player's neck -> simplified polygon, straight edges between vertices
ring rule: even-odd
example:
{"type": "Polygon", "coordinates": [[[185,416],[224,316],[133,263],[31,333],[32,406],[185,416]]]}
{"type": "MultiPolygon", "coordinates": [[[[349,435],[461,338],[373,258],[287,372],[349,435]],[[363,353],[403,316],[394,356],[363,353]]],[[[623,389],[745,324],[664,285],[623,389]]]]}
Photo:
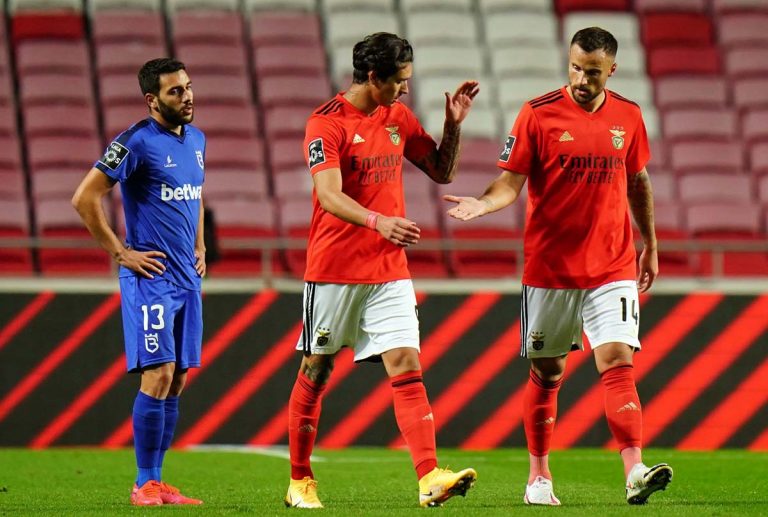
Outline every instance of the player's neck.
{"type": "Polygon", "coordinates": [[[182,129],[182,125],[174,125],[165,120],[161,115],[154,112],[150,114],[155,121],[163,127],[169,131],[174,133],[181,136],[182,129]]]}
{"type": "Polygon", "coordinates": [[[366,84],[361,84],[353,83],[344,94],[344,98],[357,109],[368,115],[372,114],[379,106],[371,94],[369,89],[366,84]]]}
{"type": "Polygon", "coordinates": [[[570,86],[566,87],[569,94],[574,103],[579,107],[589,113],[593,113],[599,109],[606,100],[606,94],[604,88],[600,94],[587,104],[577,102],[570,86]]]}

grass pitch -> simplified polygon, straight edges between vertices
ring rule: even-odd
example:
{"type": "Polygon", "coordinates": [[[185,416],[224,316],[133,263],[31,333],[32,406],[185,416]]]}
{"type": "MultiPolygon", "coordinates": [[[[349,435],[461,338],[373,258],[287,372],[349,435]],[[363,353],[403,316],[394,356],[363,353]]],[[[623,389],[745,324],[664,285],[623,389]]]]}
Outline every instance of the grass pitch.
{"type": "MultiPolygon", "coordinates": [[[[342,450],[317,450],[314,468],[325,509],[312,512],[330,516],[381,516],[430,515],[497,516],[515,514],[568,516],[572,515],[723,516],[768,515],[768,455],[734,450],[700,453],[648,449],[644,452],[647,464],[667,460],[674,468],[674,480],[665,492],[657,492],[644,507],[625,504],[621,463],[617,454],[607,450],[577,449],[551,453],[556,492],[564,506],[557,508],[524,506],[522,499],[527,473],[527,452],[521,448],[474,452],[445,449],[438,451],[441,465],[459,469],[470,465],[478,470],[478,482],[465,498],[455,497],[441,508],[419,509],[417,485],[407,452],[374,448],[358,448],[342,450]]],[[[280,452],[250,453],[215,451],[170,451],[166,459],[164,479],[182,488],[187,495],[204,499],[203,507],[166,506],[151,508],[132,508],[128,498],[134,475],[133,450],[55,449],[36,451],[21,449],[0,449],[0,515],[233,515],[288,516],[295,513],[306,514],[308,510],[286,509],[283,504],[289,473],[288,462],[280,452]]]]}

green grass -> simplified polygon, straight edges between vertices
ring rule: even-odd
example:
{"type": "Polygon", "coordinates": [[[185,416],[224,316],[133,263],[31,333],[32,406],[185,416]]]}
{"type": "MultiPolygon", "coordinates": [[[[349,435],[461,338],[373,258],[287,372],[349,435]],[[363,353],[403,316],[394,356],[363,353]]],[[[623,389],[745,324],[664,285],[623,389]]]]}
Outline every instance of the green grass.
{"type": "MultiPolygon", "coordinates": [[[[649,449],[644,453],[648,463],[665,460],[675,468],[674,481],[665,492],[656,493],[645,507],[629,507],[624,500],[622,468],[617,454],[605,450],[577,449],[551,453],[556,492],[564,505],[559,508],[527,507],[521,501],[527,474],[527,454],[522,448],[472,452],[445,449],[438,452],[442,464],[456,469],[471,465],[479,471],[478,482],[465,498],[453,498],[443,508],[419,509],[416,482],[407,452],[373,448],[317,451],[314,468],[325,509],[314,512],[329,516],[470,515],[492,516],[516,514],[539,515],[574,515],[723,516],[768,515],[768,455],[735,450],[701,453],[649,449]]],[[[203,507],[182,507],[134,508],[127,501],[134,471],[133,450],[57,449],[34,451],[22,449],[0,449],[0,515],[246,515],[290,515],[307,511],[284,508],[282,502],[288,479],[288,461],[281,457],[231,452],[171,451],[167,458],[163,478],[183,488],[185,493],[206,500],[203,507]]]]}

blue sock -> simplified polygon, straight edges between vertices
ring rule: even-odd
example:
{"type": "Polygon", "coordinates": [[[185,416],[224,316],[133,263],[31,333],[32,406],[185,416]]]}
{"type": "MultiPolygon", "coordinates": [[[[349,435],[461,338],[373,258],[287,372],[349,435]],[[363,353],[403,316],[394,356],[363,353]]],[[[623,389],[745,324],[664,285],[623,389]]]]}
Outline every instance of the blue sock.
{"type": "Polygon", "coordinates": [[[165,401],[165,421],[163,431],[162,441],[159,454],[158,473],[158,480],[161,480],[161,471],[165,455],[172,442],[179,414],[179,396],[168,396],[165,401]]]}
{"type": "Polygon", "coordinates": [[[134,402],[133,417],[134,446],[138,468],[137,485],[140,487],[148,481],[154,479],[159,481],[159,477],[156,473],[159,469],[159,453],[162,441],[165,416],[164,410],[165,400],[156,399],[139,391],[134,402]]]}

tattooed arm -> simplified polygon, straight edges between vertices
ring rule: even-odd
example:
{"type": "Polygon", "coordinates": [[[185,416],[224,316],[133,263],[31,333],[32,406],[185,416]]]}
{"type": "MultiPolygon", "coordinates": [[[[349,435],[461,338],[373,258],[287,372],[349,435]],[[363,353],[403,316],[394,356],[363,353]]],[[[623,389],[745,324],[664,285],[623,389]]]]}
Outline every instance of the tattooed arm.
{"type": "Polygon", "coordinates": [[[479,91],[479,87],[477,81],[468,81],[461,84],[452,97],[448,92],[445,93],[446,101],[446,118],[444,126],[443,135],[439,148],[430,153],[421,159],[415,160],[414,164],[427,174],[434,181],[442,184],[451,183],[456,173],[460,149],[460,125],[469,113],[473,100],[479,91]]]}
{"type": "Polygon", "coordinates": [[[658,254],[654,223],[653,200],[651,181],[645,168],[636,174],[629,177],[627,193],[630,208],[643,240],[643,249],[640,256],[638,267],[638,286],[641,292],[645,292],[650,288],[658,274],[658,254]]]}

